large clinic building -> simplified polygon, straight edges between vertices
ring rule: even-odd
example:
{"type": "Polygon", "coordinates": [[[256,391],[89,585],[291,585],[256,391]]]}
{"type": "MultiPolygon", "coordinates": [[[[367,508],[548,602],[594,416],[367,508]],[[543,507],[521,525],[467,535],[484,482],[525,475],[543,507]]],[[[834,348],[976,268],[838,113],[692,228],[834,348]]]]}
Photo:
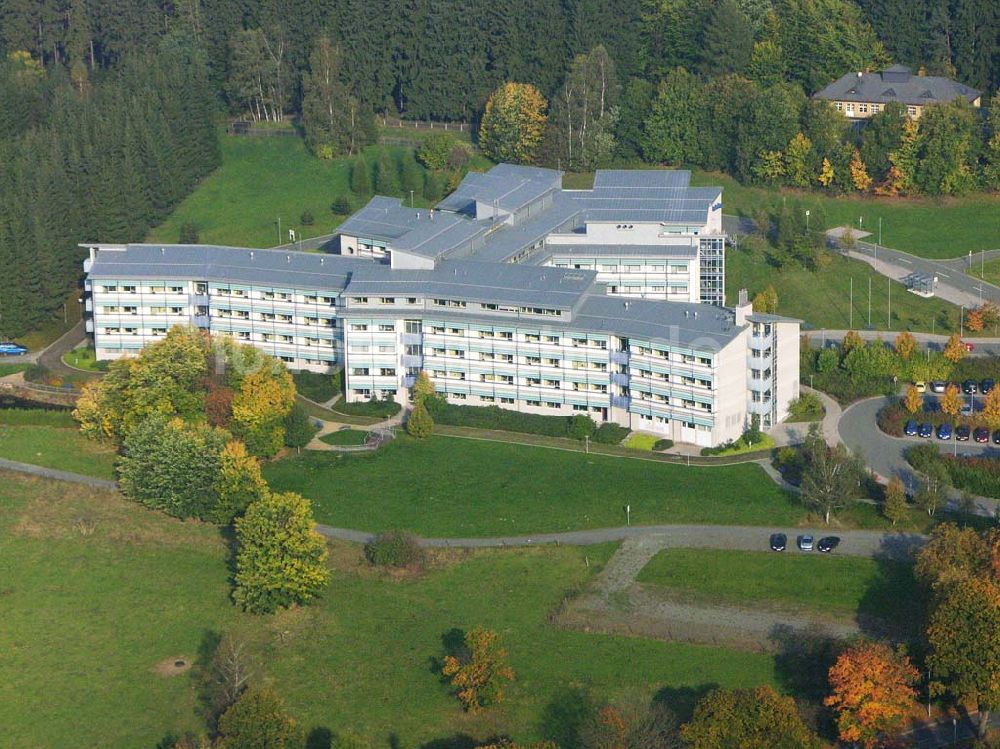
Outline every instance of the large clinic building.
{"type": "Polygon", "coordinates": [[[329,254],[196,245],[92,245],[85,265],[87,324],[100,360],[133,353],[177,324],[191,324],[259,347],[294,369],[329,371],[343,366],[348,401],[388,396],[405,403],[416,375],[423,369],[449,402],[554,415],[590,414],[598,423],[607,421],[686,442],[711,446],[739,436],[756,413],[765,429],[783,419],[798,390],[799,321],[754,313],[744,296],[731,308],[723,307],[724,267],[720,188],[688,188],[686,171],[599,171],[592,191],[562,191],[559,171],[501,165],[485,174],[472,174],[433,210],[407,208],[397,199],[377,197],[341,225],[329,254]]]}

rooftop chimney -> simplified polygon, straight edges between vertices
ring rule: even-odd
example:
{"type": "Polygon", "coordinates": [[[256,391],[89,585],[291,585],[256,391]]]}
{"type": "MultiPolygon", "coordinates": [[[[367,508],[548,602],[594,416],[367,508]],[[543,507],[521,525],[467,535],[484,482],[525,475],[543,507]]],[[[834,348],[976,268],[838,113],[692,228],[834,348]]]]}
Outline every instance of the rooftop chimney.
{"type": "Polygon", "coordinates": [[[753,312],[752,304],[749,300],[748,290],[743,288],[738,291],[738,302],[734,309],[735,325],[742,326],[747,323],[747,319],[753,312]]]}

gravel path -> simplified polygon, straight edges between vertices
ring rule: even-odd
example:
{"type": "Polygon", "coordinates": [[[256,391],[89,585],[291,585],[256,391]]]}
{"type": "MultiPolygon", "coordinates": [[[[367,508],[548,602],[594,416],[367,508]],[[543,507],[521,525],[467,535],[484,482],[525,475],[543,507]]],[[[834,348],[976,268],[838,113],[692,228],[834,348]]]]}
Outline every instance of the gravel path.
{"type": "Polygon", "coordinates": [[[40,477],[88,485],[98,488],[112,490],[117,490],[117,483],[113,481],[100,479],[88,476],[18,462],[0,458],[0,470],[8,470],[40,477]]]}

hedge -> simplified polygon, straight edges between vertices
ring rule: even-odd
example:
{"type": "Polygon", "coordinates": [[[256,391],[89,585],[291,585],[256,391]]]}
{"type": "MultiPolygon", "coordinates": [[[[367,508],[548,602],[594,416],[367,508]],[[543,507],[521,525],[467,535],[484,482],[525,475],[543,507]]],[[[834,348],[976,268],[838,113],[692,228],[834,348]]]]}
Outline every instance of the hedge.
{"type": "Polygon", "coordinates": [[[400,404],[390,399],[381,400],[373,398],[371,401],[347,402],[343,400],[338,401],[330,407],[331,411],[347,415],[386,418],[394,416],[401,410],[400,404]]]}
{"type": "Polygon", "coordinates": [[[936,444],[919,444],[908,450],[906,454],[907,460],[916,471],[925,472],[930,464],[937,463],[944,466],[954,487],[958,489],[982,496],[1000,498],[1000,461],[995,458],[943,454],[936,444]]]}
{"type": "Polygon", "coordinates": [[[293,372],[293,379],[298,393],[315,402],[323,403],[333,398],[339,391],[340,371],[332,375],[306,371],[293,372]]]}
{"type": "Polygon", "coordinates": [[[553,416],[520,412],[493,406],[484,407],[452,404],[440,396],[427,398],[426,406],[436,424],[467,427],[579,439],[590,437],[596,442],[608,444],[618,443],[631,431],[627,428],[607,423],[597,427],[589,416],[578,414],[571,416],[553,416]]]}

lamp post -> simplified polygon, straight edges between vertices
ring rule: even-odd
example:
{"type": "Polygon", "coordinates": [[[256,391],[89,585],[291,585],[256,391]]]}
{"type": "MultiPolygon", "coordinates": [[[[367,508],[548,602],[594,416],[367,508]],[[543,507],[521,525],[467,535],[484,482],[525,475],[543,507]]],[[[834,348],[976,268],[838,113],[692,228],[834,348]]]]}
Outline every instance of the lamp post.
{"type": "Polygon", "coordinates": [[[810,210],[806,208],[805,213],[806,223],[807,235],[809,232],[809,226],[810,210]]]}
{"type": "Polygon", "coordinates": [[[964,337],[964,305],[960,305],[960,337],[964,337]]]}
{"type": "Polygon", "coordinates": [[[411,209],[413,208],[414,204],[414,190],[411,189],[409,192],[410,192],[410,197],[411,209]]]}

